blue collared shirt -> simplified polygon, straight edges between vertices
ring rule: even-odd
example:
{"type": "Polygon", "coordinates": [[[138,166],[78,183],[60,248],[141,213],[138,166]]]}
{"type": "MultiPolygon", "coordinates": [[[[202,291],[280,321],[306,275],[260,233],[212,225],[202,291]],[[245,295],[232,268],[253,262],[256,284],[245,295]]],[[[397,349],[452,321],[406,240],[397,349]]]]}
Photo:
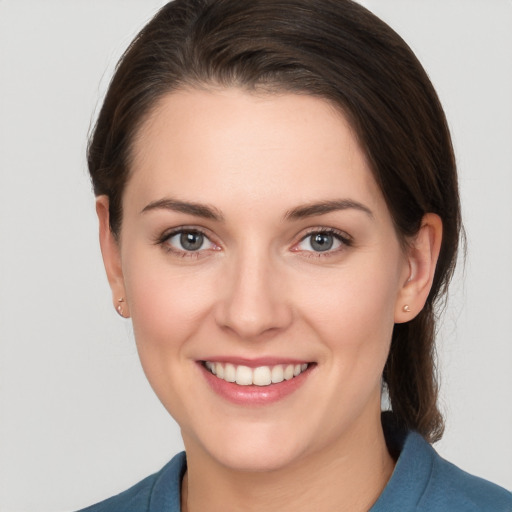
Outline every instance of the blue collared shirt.
{"type": "MultiPolygon", "coordinates": [[[[512,493],[483,479],[470,475],[440,457],[432,447],[419,434],[412,432],[401,435],[388,430],[385,435],[389,446],[390,442],[400,453],[392,476],[379,498],[368,512],[512,512],[512,493]]],[[[181,482],[186,469],[186,457],[184,451],[175,456],[162,470],[148,477],[126,491],[118,495],[85,509],[80,512],[180,512],[180,500],[181,482]]]]}

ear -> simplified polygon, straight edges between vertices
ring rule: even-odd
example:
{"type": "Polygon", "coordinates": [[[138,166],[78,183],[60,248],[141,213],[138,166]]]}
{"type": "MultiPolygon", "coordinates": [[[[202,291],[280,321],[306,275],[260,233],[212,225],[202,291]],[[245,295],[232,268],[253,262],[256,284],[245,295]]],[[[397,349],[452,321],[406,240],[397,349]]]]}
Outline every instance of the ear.
{"type": "Polygon", "coordinates": [[[109,198],[105,195],[97,196],[96,203],[96,211],[99,222],[99,237],[101,250],[104,264],[107,276],[112,292],[113,305],[120,315],[126,318],[130,316],[126,299],[123,274],[122,270],[120,248],[119,243],[110,229],[109,214],[109,198]]]}
{"type": "Polygon", "coordinates": [[[404,276],[404,283],[399,292],[395,306],[395,323],[401,323],[409,321],[419,314],[425,304],[431,288],[440,251],[442,238],[442,222],[439,216],[431,212],[423,216],[420,230],[410,242],[407,251],[407,257],[409,269],[408,275],[404,276]]]}

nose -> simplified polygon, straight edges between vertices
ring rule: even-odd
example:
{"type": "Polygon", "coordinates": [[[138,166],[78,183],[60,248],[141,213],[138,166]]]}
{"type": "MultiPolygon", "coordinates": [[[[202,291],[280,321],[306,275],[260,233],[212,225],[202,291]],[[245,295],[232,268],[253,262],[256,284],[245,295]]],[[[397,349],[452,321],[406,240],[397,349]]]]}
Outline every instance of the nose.
{"type": "Polygon", "coordinates": [[[240,256],[233,265],[230,261],[230,270],[219,290],[220,299],[217,304],[216,315],[217,325],[234,333],[240,338],[247,340],[255,340],[263,336],[279,332],[287,328],[292,321],[293,314],[291,305],[289,301],[283,273],[279,271],[278,265],[267,256],[258,255],[253,251],[251,255],[240,256]]]}

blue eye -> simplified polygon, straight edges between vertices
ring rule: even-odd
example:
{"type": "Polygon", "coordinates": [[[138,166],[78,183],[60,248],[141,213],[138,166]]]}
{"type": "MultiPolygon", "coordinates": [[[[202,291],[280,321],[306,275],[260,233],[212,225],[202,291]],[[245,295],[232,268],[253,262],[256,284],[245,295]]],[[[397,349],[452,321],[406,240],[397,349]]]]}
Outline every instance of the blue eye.
{"type": "Polygon", "coordinates": [[[318,252],[322,252],[330,250],[333,246],[335,241],[333,234],[323,233],[317,233],[309,236],[309,241],[310,245],[312,249],[318,252]]]}
{"type": "Polygon", "coordinates": [[[200,233],[194,232],[184,232],[179,235],[179,241],[182,248],[188,251],[196,251],[198,250],[203,246],[205,236],[200,233]]]}
{"type": "Polygon", "coordinates": [[[176,232],[175,232],[165,238],[163,242],[170,247],[171,250],[178,252],[195,252],[207,249],[212,249],[216,247],[202,232],[195,230],[181,230],[176,232]]]}
{"type": "Polygon", "coordinates": [[[334,252],[345,246],[350,246],[350,239],[341,235],[333,231],[317,231],[309,234],[302,239],[296,247],[296,250],[320,253],[334,252]]]}

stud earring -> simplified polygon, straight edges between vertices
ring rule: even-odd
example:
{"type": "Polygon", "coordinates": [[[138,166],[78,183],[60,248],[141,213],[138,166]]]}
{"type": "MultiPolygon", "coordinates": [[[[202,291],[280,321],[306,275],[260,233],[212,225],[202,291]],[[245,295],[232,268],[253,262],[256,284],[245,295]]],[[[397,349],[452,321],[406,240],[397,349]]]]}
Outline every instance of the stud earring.
{"type": "MultiPolygon", "coordinates": [[[[125,318],[124,314],[123,313],[123,308],[121,304],[119,304],[117,307],[116,309],[118,313],[121,317],[125,318]]],[[[118,302],[121,303],[124,302],[124,298],[122,297],[118,299],[118,302]]]]}
{"type": "Polygon", "coordinates": [[[411,310],[409,306],[410,305],[405,304],[407,305],[404,305],[402,309],[403,309],[403,311],[407,313],[411,312],[411,310]]]}

